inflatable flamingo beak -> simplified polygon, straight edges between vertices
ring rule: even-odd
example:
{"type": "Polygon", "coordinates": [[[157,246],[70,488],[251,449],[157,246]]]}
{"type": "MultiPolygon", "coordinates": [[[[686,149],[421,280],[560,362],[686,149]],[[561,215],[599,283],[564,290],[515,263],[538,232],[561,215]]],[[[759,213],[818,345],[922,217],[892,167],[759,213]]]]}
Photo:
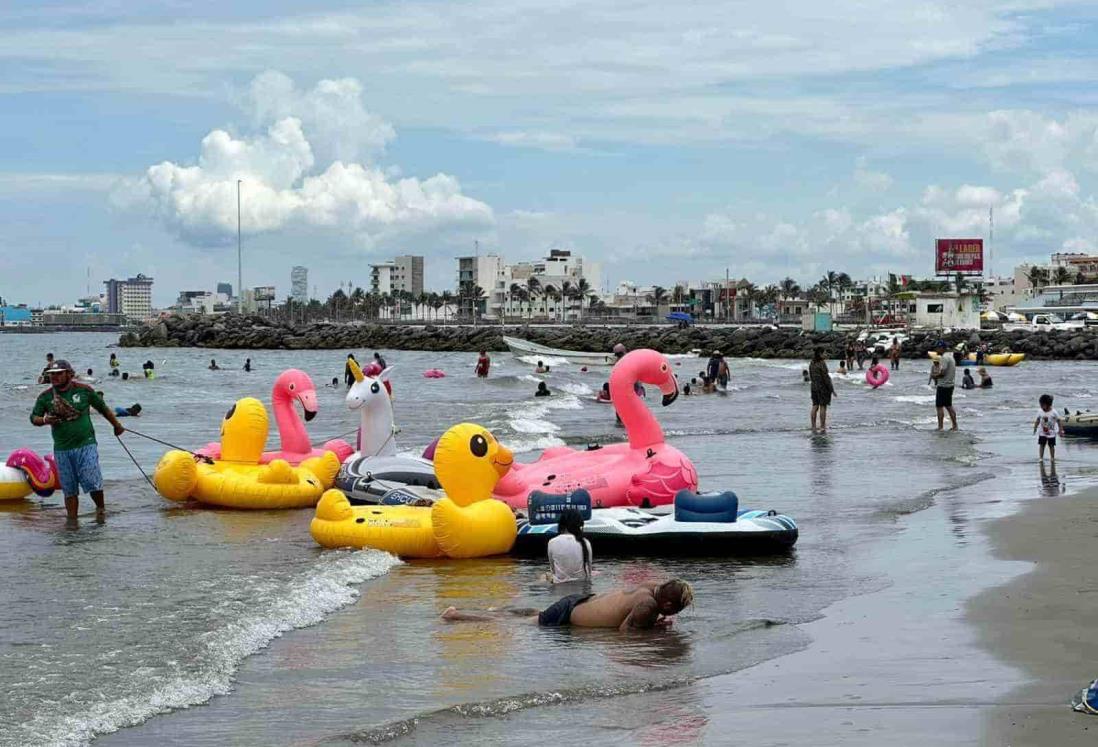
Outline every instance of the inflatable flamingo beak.
{"type": "Polygon", "coordinates": [[[667,377],[660,385],[660,390],[663,395],[662,400],[662,406],[667,406],[674,402],[679,395],[679,390],[676,377],[669,371],[667,377]]]}
{"type": "Polygon", "coordinates": [[[297,396],[297,400],[301,403],[303,409],[305,422],[308,422],[315,418],[318,410],[318,404],[315,389],[302,390],[297,396]]]}

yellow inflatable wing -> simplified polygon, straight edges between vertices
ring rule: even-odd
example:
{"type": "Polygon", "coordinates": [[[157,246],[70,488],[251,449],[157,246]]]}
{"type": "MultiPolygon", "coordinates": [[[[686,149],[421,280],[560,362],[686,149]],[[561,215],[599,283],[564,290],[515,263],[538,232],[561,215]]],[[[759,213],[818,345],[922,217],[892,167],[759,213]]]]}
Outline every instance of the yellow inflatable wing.
{"type": "Polygon", "coordinates": [[[317,506],[316,514],[310,525],[310,532],[317,543],[327,548],[371,548],[389,552],[403,558],[436,558],[443,555],[434,537],[431,508],[425,507],[401,506],[352,506],[340,490],[327,490],[317,506]]]}

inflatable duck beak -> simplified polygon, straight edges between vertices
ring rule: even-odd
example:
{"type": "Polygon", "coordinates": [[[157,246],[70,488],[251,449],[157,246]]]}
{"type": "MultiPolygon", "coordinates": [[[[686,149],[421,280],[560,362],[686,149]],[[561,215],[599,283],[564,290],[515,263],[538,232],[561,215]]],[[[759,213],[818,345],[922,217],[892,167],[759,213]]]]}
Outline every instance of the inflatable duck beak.
{"type": "Polygon", "coordinates": [[[356,383],[361,383],[364,379],[364,375],[360,366],[355,360],[349,358],[348,364],[356,383]]]}
{"type": "Polygon", "coordinates": [[[497,449],[495,454],[491,460],[491,464],[502,478],[510,469],[514,462],[513,452],[508,448],[497,442],[497,449]]]}
{"type": "Polygon", "coordinates": [[[308,422],[314,419],[318,411],[318,406],[316,392],[312,389],[306,389],[297,394],[297,399],[302,405],[304,416],[304,420],[308,422]]]}

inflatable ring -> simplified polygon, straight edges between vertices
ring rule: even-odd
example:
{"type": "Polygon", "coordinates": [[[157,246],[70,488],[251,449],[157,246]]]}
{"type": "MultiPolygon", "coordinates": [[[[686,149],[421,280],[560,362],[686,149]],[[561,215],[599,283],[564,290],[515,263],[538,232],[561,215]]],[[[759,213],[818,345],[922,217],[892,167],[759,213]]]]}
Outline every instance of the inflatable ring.
{"type": "Polygon", "coordinates": [[[423,372],[423,377],[431,379],[436,379],[443,378],[447,375],[442,370],[435,368],[429,369],[423,372]]]}
{"type": "Polygon", "coordinates": [[[866,383],[875,389],[880,387],[888,381],[890,376],[888,369],[880,364],[878,364],[869,368],[866,372],[865,377],[866,383]]]}

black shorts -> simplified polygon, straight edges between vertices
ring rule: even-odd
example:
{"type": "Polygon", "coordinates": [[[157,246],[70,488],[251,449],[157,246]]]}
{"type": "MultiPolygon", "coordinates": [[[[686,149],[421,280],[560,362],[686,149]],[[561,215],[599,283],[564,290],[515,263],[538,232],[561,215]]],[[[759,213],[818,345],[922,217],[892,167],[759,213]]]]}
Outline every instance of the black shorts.
{"type": "Polygon", "coordinates": [[[939,408],[945,408],[952,407],[953,399],[954,387],[937,387],[936,390],[935,406],[939,408]]]}
{"type": "Polygon", "coordinates": [[[566,626],[570,624],[570,619],[574,608],[594,596],[593,594],[573,594],[562,598],[538,614],[538,626],[553,627],[566,626]]]}
{"type": "Polygon", "coordinates": [[[1040,436],[1037,443],[1041,446],[1055,447],[1056,443],[1056,436],[1052,437],[1040,436]]]}
{"type": "Polygon", "coordinates": [[[831,393],[824,393],[812,392],[811,401],[813,406],[821,406],[826,407],[830,406],[831,400],[831,393]]]}

